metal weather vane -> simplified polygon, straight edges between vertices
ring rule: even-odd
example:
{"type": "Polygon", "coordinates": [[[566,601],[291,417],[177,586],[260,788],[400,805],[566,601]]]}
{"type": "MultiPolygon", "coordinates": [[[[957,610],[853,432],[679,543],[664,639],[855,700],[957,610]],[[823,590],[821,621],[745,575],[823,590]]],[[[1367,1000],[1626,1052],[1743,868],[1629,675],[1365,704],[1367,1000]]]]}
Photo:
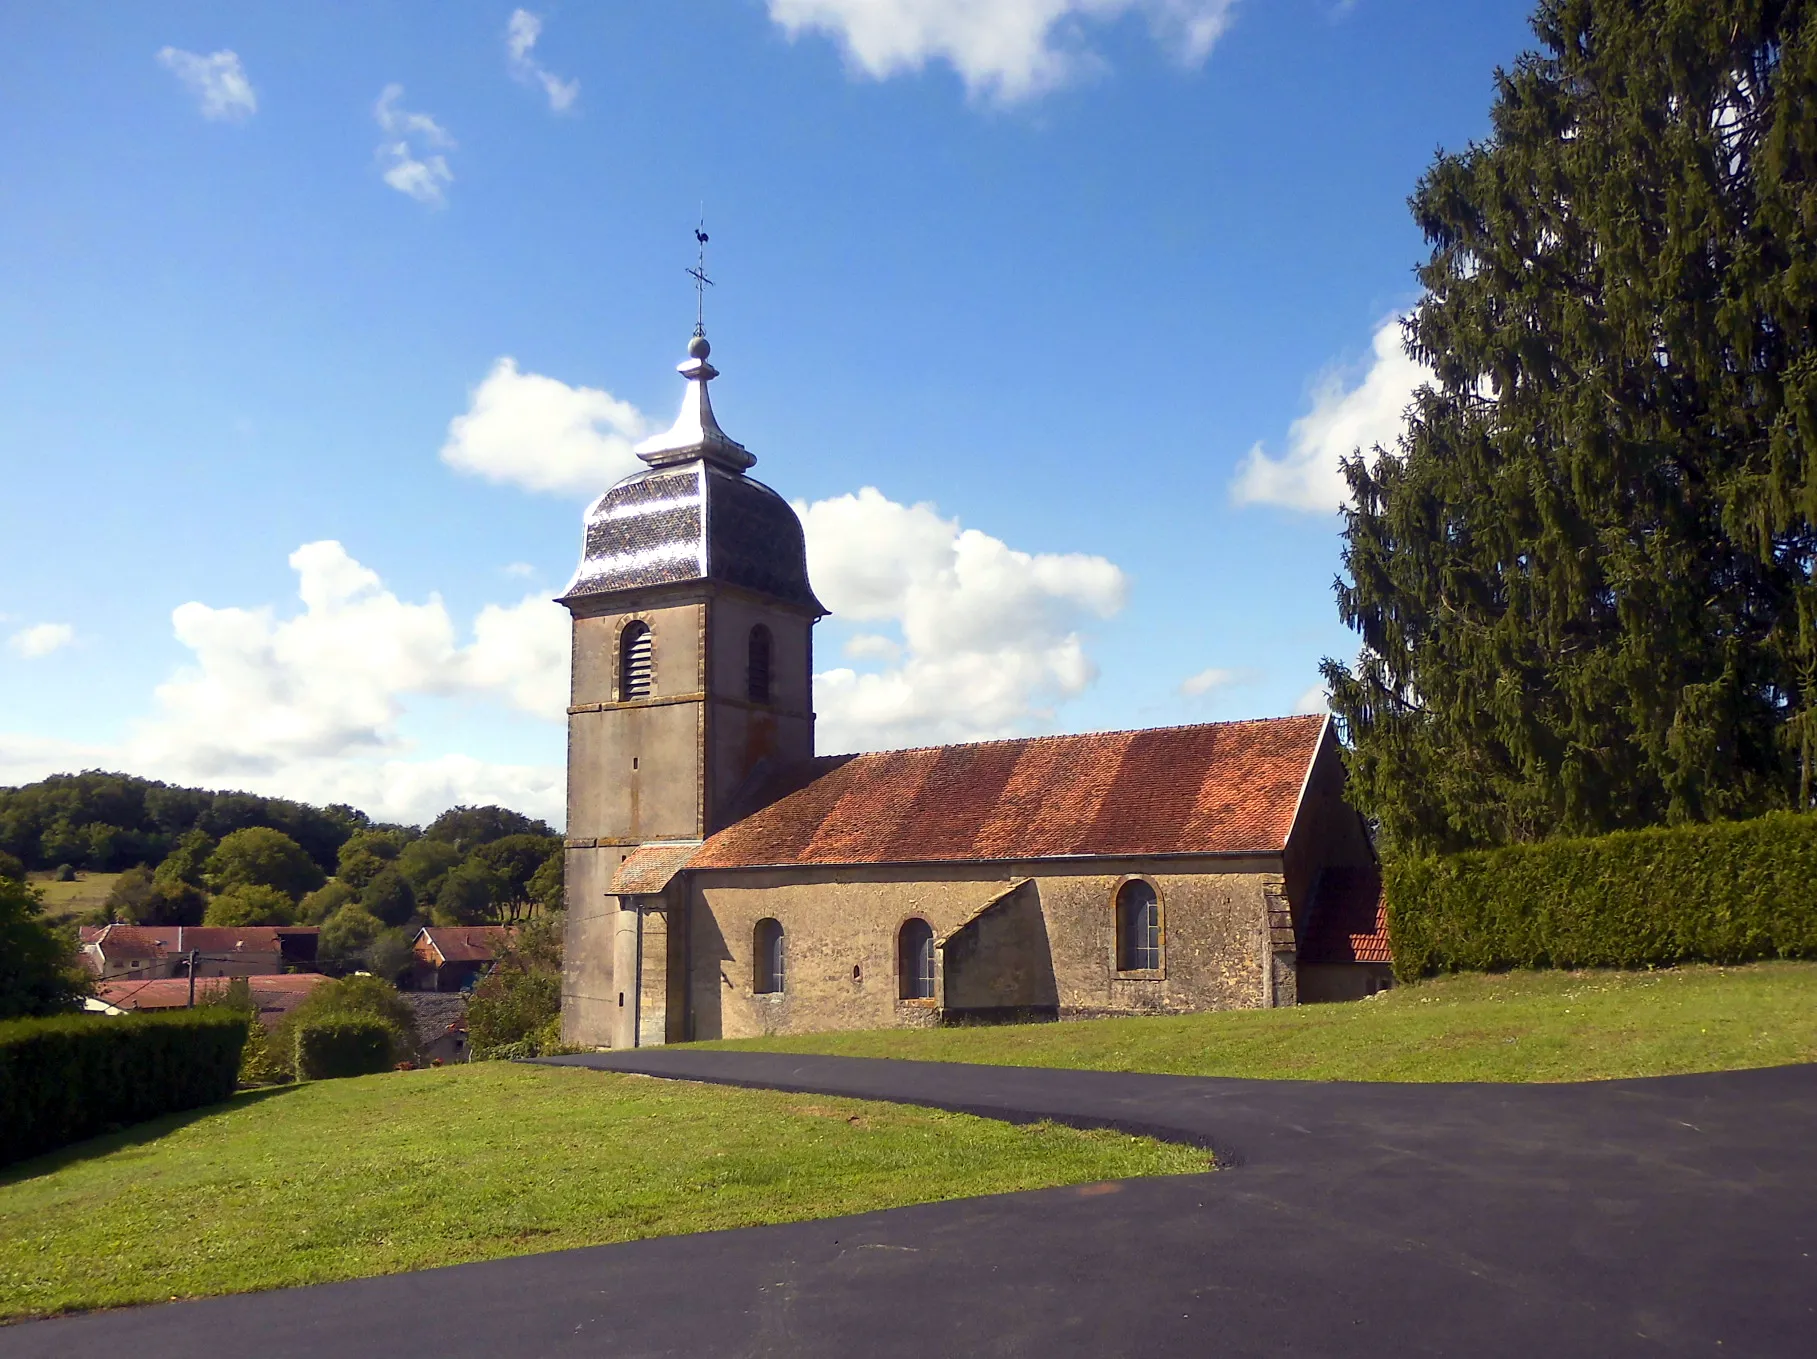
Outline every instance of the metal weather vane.
{"type": "Polygon", "coordinates": [[[694,279],[697,298],[697,318],[694,334],[698,336],[704,335],[704,288],[714,285],[714,281],[705,273],[705,249],[710,237],[704,232],[704,218],[694,231],[698,250],[697,266],[684,271],[694,279]]]}

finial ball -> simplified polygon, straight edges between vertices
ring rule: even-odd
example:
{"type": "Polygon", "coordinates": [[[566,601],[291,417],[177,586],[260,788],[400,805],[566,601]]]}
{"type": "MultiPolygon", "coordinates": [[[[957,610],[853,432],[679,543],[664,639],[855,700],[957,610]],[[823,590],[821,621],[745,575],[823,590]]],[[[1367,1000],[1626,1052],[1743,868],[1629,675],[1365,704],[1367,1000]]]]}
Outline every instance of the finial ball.
{"type": "Polygon", "coordinates": [[[691,358],[704,360],[710,355],[711,347],[704,334],[697,333],[691,339],[688,345],[688,354],[691,358]]]}

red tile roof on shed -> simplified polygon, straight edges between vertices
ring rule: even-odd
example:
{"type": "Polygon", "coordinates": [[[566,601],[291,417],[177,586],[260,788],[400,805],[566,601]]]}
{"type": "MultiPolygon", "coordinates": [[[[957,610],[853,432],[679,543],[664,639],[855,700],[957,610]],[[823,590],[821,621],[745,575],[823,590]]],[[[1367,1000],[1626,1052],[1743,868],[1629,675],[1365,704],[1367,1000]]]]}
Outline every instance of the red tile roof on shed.
{"type": "Polygon", "coordinates": [[[1327,719],[1315,716],[1014,740],[867,754],[852,757],[801,789],[710,837],[688,865],[691,870],[779,865],[900,863],[1187,854],[1278,853],[1284,846],[1327,719]]]}
{"type": "Polygon", "coordinates": [[[443,927],[428,926],[422,928],[422,933],[434,947],[445,963],[493,961],[515,930],[507,926],[443,927]]]}
{"type": "MultiPolygon", "coordinates": [[[[98,984],[95,993],[97,999],[122,1010],[184,1008],[189,1002],[189,979],[181,978],[139,980],[117,979],[98,984]]],[[[262,1012],[280,1012],[293,1008],[316,987],[331,980],[321,974],[302,973],[298,974],[275,974],[245,978],[251,998],[262,1012]]],[[[234,979],[222,977],[203,977],[195,980],[196,1003],[203,1003],[227,991],[234,979]]]]}
{"type": "Polygon", "coordinates": [[[122,956],[156,956],[162,953],[195,950],[207,953],[247,952],[256,953],[281,953],[283,938],[311,937],[319,934],[319,927],[307,926],[146,926],[112,924],[96,932],[92,939],[85,936],[83,941],[99,944],[110,956],[120,949],[122,956]]]}
{"type": "Polygon", "coordinates": [[[1392,962],[1384,895],[1379,868],[1327,869],[1318,879],[1310,909],[1306,935],[1298,954],[1302,963],[1392,962]]]}

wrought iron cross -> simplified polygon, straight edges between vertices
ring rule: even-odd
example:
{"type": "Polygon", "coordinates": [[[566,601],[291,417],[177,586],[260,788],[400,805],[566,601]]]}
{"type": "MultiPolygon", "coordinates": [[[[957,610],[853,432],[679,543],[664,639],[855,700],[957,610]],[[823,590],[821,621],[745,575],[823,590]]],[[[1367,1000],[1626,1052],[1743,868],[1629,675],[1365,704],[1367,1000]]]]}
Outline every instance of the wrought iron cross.
{"type": "Polygon", "coordinates": [[[705,273],[705,247],[709,239],[704,230],[704,219],[694,232],[698,248],[698,259],[697,266],[686,270],[687,274],[694,279],[697,296],[697,320],[694,332],[697,336],[704,335],[704,287],[713,286],[715,282],[705,273]]]}

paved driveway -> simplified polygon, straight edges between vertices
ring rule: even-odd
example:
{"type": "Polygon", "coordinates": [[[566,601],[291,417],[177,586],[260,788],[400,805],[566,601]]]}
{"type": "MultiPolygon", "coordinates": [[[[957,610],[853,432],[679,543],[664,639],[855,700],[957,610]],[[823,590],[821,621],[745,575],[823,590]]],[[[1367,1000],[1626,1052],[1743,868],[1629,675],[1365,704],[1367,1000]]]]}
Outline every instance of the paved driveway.
{"type": "Polygon", "coordinates": [[[0,1330],[0,1356],[252,1356],[907,1355],[1334,1355],[1817,1355],[1817,1066],[1569,1086],[1456,1086],[1264,1082],[660,1049],[555,1060],[605,1069],[920,1103],[1018,1119],[1041,1117],[1143,1130],[1212,1147],[1226,1168],[1211,1174],[949,1202],[840,1219],[571,1251],[342,1284],[70,1318],[0,1330]]]}

